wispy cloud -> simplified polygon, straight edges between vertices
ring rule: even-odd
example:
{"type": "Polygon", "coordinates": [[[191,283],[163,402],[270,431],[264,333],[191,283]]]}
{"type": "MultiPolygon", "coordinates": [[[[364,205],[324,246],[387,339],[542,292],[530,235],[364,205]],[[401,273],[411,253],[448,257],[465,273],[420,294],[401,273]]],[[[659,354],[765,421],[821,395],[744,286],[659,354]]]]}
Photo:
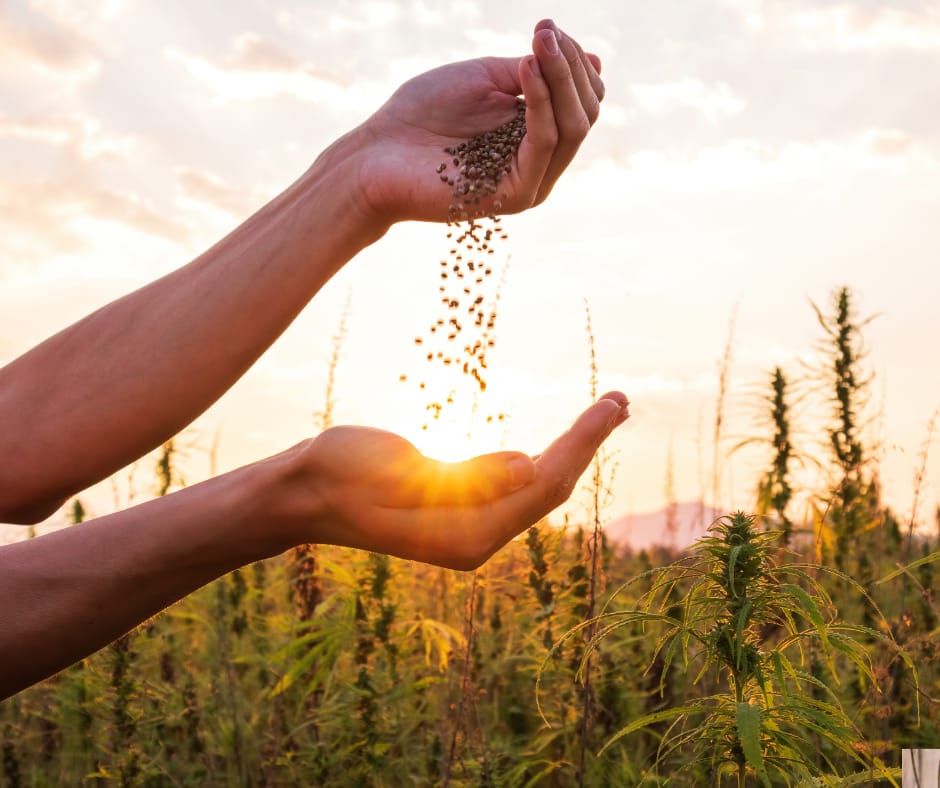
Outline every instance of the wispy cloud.
{"type": "Polygon", "coordinates": [[[249,32],[237,36],[234,41],[234,54],[225,60],[224,66],[225,70],[253,72],[295,73],[307,70],[298,58],[290,52],[257,34],[249,32]]]}
{"type": "Polygon", "coordinates": [[[933,3],[911,3],[811,2],[807,0],[721,0],[722,4],[737,13],[752,32],[778,31],[792,36],[801,47],[814,50],[869,50],[873,51],[904,50],[926,51],[940,49],[940,9],[933,3]]]}
{"type": "Polygon", "coordinates": [[[339,76],[303,61],[288,50],[254,33],[244,33],[233,40],[233,54],[216,61],[202,56],[190,54],[175,48],[165,49],[165,56],[171,61],[181,64],[190,74],[212,90],[217,99],[224,101],[250,100],[283,96],[292,96],[309,101],[330,103],[333,107],[350,104],[351,91],[339,76]]]}
{"type": "Polygon", "coordinates": [[[326,25],[331,33],[337,33],[356,32],[371,28],[384,27],[398,20],[402,14],[401,6],[396,2],[377,0],[368,0],[357,4],[348,6],[345,13],[336,12],[329,14],[326,20],[326,25]]]}
{"type": "Polygon", "coordinates": [[[577,186],[572,192],[594,194],[613,202],[616,198],[615,192],[626,187],[658,192],[695,193],[759,190],[779,184],[810,181],[853,172],[878,172],[890,175],[903,175],[910,172],[934,170],[938,165],[938,154],[930,145],[901,130],[871,127],[844,138],[773,143],[755,138],[735,138],[719,144],[694,148],[645,148],[616,159],[600,160],[570,176],[577,186]]]}
{"type": "Polygon", "coordinates": [[[62,148],[68,153],[86,161],[106,157],[129,157],[138,147],[141,141],[129,135],[117,135],[105,133],[97,119],[87,114],[75,113],[64,115],[31,115],[15,116],[0,113],[0,137],[17,138],[62,148]]]}
{"type": "Polygon", "coordinates": [[[868,7],[857,4],[842,3],[833,6],[802,9],[789,15],[789,22],[798,34],[803,45],[816,49],[834,48],[841,50],[884,50],[897,49],[920,50],[940,50],[940,10],[933,4],[926,4],[918,11],[889,7],[868,7]]]}
{"type": "Polygon", "coordinates": [[[186,243],[190,234],[185,225],[174,217],[165,215],[139,194],[103,188],[87,187],[62,181],[26,181],[9,179],[0,181],[0,262],[4,267],[41,262],[62,254],[69,254],[94,247],[97,241],[93,227],[94,223],[108,223],[124,226],[137,232],[182,244],[186,243]]]}
{"type": "Polygon", "coordinates": [[[716,123],[721,116],[734,115],[740,113],[745,107],[745,101],[734,93],[728,85],[722,82],[709,85],[691,77],[675,81],[661,83],[633,84],[630,90],[637,105],[645,111],[655,114],[659,114],[686,109],[690,109],[700,113],[711,123],[716,123]]]}
{"type": "Polygon", "coordinates": [[[231,185],[219,176],[190,168],[180,168],[177,172],[177,181],[180,192],[184,200],[206,205],[229,214],[237,218],[244,217],[261,205],[266,196],[254,189],[245,189],[231,185]]]}
{"type": "Polygon", "coordinates": [[[0,68],[9,76],[26,71],[38,71],[54,75],[57,79],[86,80],[98,72],[100,61],[96,47],[85,35],[41,14],[33,14],[18,19],[4,6],[0,4],[0,68]]]}

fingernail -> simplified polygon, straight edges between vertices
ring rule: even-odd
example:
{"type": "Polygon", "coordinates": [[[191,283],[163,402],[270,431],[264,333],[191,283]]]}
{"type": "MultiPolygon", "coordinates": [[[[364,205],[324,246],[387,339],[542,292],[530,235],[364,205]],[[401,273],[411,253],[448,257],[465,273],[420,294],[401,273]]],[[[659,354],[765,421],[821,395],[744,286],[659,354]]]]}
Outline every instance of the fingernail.
{"type": "Polygon", "coordinates": [[[559,52],[559,47],[557,38],[555,32],[551,30],[548,30],[549,35],[545,39],[546,48],[551,55],[557,55],[559,52]]]}
{"type": "Polygon", "coordinates": [[[610,403],[613,407],[609,409],[608,422],[607,420],[606,427],[608,430],[613,428],[613,426],[622,413],[622,409],[621,404],[613,400],[604,398],[599,402],[610,403]]]}
{"type": "Polygon", "coordinates": [[[532,461],[526,458],[517,457],[509,461],[507,466],[509,474],[511,490],[517,490],[527,485],[534,478],[534,467],[532,461]]]}
{"type": "Polygon", "coordinates": [[[630,418],[630,414],[629,407],[630,404],[628,400],[623,405],[619,411],[617,419],[615,419],[615,427],[620,425],[630,418]]]}

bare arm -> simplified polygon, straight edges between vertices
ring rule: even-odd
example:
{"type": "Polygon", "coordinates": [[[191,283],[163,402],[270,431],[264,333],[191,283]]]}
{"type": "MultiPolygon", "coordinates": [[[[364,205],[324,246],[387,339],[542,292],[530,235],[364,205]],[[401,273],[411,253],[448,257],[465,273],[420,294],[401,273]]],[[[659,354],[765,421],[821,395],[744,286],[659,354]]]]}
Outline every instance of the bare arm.
{"type": "Polygon", "coordinates": [[[329,148],[298,181],[224,239],[188,265],[108,305],[42,343],[0,371],[0,455],[10,459],[0,465],[0,522],[35,522],[51,514],[66,497],[103,478],[163,442],[199,415],[240,377],[339,268],[365,246],[380,238],[393,222],[407,219],[442,220],[450,197],[434,172],[442,148],[510,119],[519,92],[528,99],[527,133],[519,152],[519,166],[507,183],[503,211],[519,211],[544,199],[594,122],[603,89],[592,59],[547,21],[537,27],[533,54],[524,58],[490,58],[445,66],[407,82],[373,117],[329,148]]]}
{"type": "Polygon", "coordinates": [[[566,499],[602,440],[628,417],[626,397],[614,391],[584,412],[571,428],[534,461],[517,452],[503,452],[452,465],[425,459],[406,440],[386,432],[358,427],[336,427],[279,455],[159,499],[38,538],[0,548],[0,700],[52,674],[101,647],[164,607],[231,569],[280,552],[301,542],[322,542],[362,548],[460,569],[475,568],[507,541],[566,499]]]}
{"type": "Polygon", "coordinates": [[[299,181],[216,245],[188,265],[100,309],[52,337],[0,371],[0,447],[17,462],[7,463],[0,481],[3,520],[29,522],[47,515],[65,498],[137,458],[180,430],[228,389],[286,327],[307,302],[348,258],[382,232],[366,223],[349,195],[351,157],[344,140],[313,166],[299,181]]]}

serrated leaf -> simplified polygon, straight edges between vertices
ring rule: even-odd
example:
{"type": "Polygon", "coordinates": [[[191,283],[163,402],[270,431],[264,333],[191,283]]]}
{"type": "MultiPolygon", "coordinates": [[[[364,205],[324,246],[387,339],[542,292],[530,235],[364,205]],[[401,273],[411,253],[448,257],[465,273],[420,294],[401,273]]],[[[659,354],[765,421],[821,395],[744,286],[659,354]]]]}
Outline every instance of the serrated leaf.
{"type": "Polygon", "coordinates": [[[923,565],[940,560],[940,551],[937,551],[914,561],[890,573],[876,582],[876,584],[884,583],[923,565]]]}
{"type": "Polygon", "coordinates": [[[704,713],[709,710],[700,706],[684,706],[667,709],[641,716],[617,732],[606,742],[598,753],[598,756],[602,754],[617,741],[624,736],[658,722],[675,718],[688,713],[704,713]]]}
{"type": "Polygon", "coordinates": [[[771,784],[764,766],[760,741],[761,725],[761,710],[759,706],[745,702],[737,703],[736,717],[739,740],[746,759],[762,782],[767,788],[771,788],[771,784]]]}

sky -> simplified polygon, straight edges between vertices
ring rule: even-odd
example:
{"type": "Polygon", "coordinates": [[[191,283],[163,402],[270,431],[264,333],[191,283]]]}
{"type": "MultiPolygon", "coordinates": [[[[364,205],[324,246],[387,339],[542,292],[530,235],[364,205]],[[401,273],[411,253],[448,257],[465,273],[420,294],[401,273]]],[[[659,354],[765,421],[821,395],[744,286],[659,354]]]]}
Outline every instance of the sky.
{"type": "MultiPolygon", "coordinates": [[[[248,2],[0,0],[0,364],[103,304],[191,260],[296,179],[332,140],[363,121],[407,78],[447,62],[480,56],[526,54],[535,22],[548,15],[602,59],[607,93],[597,125],[546,203],[525,214],[507,217],[497,264],[506,269],[484,412],[508,415],[477,433],[470,450],[540,450],[590,402],[590,353],[584,306],[590,309],[600,391],[619,388],[630,396],[632,418],[608,443],[612,495],[605,518],[655,510],[667,503],[667,475],[679,501],[706,498],[720,509],[753,508],[755,484],[770,455],[759,443],[732,451],[744,438],[770,436],[758,407],[772,367],[783,366],[802,396],[795,409],[796,450],[808,459],[799,477],[806,488],[824,494],[828,481],[811,459],[825,459],[822,334],[810,302],[826,310],[834,287],[850,286],[867,324],[865,367],[872,375],[866,425],[889,504],[908,519],[931,417],[940,405],[940,367],[937,363],[940,225],[940,6],[935,2],[688,0],[567,2],[248,2]],[[721,360],[730,348],[721,441],[713,442],[721,360]]],[[[334,421],[390,428],[441,455],[443,443],[421,432],[422,403],[411,383],[421,368],[413,340],[436,315],[438,261],[448,246],[441,225],[398,225],[339,273],[240,382],[179,438],[182,472],[188,484],[281,450],[316,432],[338,325],[347,316],[335,381],[334,421]]],[[[81,496],[94,515],[153,495],[152,456],[81,496]]],[[[940,458],[932,457],[918,499],[920,520],[931,522],[940,494],[940,458]]],[[[566,511],[583,513],[584,496],[576,496],[566,511]]],[[[0,538],[14,538],[24,530],[4,527],[0,538]]]]}

